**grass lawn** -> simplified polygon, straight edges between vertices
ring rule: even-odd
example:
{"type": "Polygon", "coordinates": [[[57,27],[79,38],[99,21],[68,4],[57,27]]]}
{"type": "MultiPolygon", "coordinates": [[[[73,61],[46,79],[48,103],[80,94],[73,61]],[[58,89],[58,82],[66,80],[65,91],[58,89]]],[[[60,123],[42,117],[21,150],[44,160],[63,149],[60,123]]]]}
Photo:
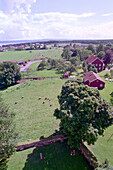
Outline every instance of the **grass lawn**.
{"type": "MultiPolygon", "coordinates": [[[[113,124],[111,127],[107,128],[104,134],[104,137],[100,136],[97,141],[95,145],[89,146],[88,147],[94,152],[95,156],[97,156],[98,159],[101,163],[105,161],[106,157],[107,158],[110,160],[110,164],[113,165],[113,124]]],[[[105,81],[105,88],[101,90],[100,91],[101,97],[106,99],[109,103],[110,101],[111,96],[110,95],[113,91],[113,82],[107,81],[105,81]]],[[[107,72],[104,71],[99,73],[100,76],[105,76],[103,75],[107,72]]],[[[105,80],[103,77],[101,78],[105,80]]]]}
{"type": "Polygon", "coordinates": [[[59,106],[58,104],[57,95],[60,93],[62,85],[64,84],[65,80],[57,79],[50,79],[42,80],[28,81],[28,85],[24,86],[23,87],[24,84],[17,85],[9,88],[3,91],[2,92],[2,96],[4,100],[4,102],[8,104],[10,106],[10,110],[16,113],[15,119],[16,127],[16,131],[19,132],[20,137],[19,138],[19,142],[23,142],[27,140],[28,139],[36,139],[43,135],[44,136],[48,136],[52,134],[54,132],[55,128],[58,128],[58,124],[59,124],[55,117],[53,117],[54,110],[59,106]],[[45,97],[49,97],[51,101],[45,100],[45,97]],[[41,101],[37,98],[42,97],[41,101]],[[22,96],[24,96],[24,99],[21,99],[22,96]],[[19,103],[15,104],[16,100],[19,103]],[[45,101],[45,104],[43,104],[43,101],[45,101]],[[51,108],[50,104],[52,104],[51,108]]]}
{"type": "Polygon", "coordinates": [[[105,82],[105,88],[101,90],[100,91],[101,97],[104,98],[109,102],[110,102],[111,96],[110,94],[113,92],[113,82],[111,82],[108,80],[107,82],[103,76],[107,73],[110,73],[108,71],[104,71],[99,73],[98,73],[101,78],[102,76],[102,78],[105,82]]]}
{"type": "Polygon", "coordinates": [[[76,156],[70,156],[71,152],[69,148],[66,144],[67,143],[54,143],[54,144],[39,148],[34,148],[19,152],[16,152],[11,158],[8,164],[8,170],[47,170],[91,170],[91,169],[86,161],[82,155],[78,153],[76,156]],[[40,160],[40,154],[41,152],[43,156],[43,160],[40,160]],[[48,165],[47,163],[48,160],[48,165]]]}
{"type": "Polygon", "coordinates": [[[27,72],[23,72],[22,75],[23,78],[32,77],[42,77],[40,76],[44,77],[48,77],[57,76],[61,76],[62,74],[63,73],[59,73],[55,70],[44,70],[40,71],[34,71],[27,74],[27,72]]]}
{"type": "Polygon", "coordinates": [[[62,54],[62,50],[60,49],[50,49],[46,50],[32,50],[32,53],[29,53],[29,50],[23,51],[12,51],[4,52],[0,52],[0,61],[11,60],[19,61],[24,60],[29,61],[27,60],[32,59],[30,60],[44,57],[55,58],[57,59],[60,58],[61,54],[62,54]]]}
{"type": "Polygon", "coordinates": [[[113,124],[111,127],[107,128],[104,134],[104,137],[100,136],[97,141],[95,145],[89,146],[88,147],[92,150],[94,154],[98,159],[101,163],[105,161],[105,160],[107,157],[110,161],[110,163],[113,167],[113,124]]]}

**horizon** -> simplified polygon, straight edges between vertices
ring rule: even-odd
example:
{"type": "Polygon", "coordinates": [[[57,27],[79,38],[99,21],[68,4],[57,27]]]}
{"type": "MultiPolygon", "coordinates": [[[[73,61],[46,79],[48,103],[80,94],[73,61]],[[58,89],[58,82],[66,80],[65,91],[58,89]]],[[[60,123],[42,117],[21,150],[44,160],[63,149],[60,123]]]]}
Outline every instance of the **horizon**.
{"type": "Polygon", "coordinates": [[[39,0],[9,0],[3,0],[5,1],[0,0],[0,41],[13,41],[24,40],[51,39],[55,39],[80,40],[85,40],[89,39],[90,40],[113,39],[113,11],[112,9],[113,1],[111,0],[106,1],[106,0],[97,1],[97,0],[90,2],[90,0],[81,0],[77,1],[73,0],[68,1],[60,0],[55,1],[49,0],[48,1],[44,0],[43,1],[39,0]]]}

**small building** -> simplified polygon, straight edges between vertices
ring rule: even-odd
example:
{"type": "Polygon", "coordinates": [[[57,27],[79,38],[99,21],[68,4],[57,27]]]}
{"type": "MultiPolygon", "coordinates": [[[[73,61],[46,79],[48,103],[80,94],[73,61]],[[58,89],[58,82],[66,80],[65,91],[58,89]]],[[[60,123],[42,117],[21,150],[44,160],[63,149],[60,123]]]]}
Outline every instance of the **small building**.
{"type": "Polygon", "coordinates": [[[86,73],[83,79],[84,84],[89,86],[92,87],[98,87],[96,88],[101,89],[105,87],[105,82],[104,81],[99,75],[92,71],[90,71],[86,73]]]}
{"type": "Polygon", "coordinates": [[[90,57],[86,59],[86,63],[88,64],[92,64],[93,65],[97,68],[98,72],[103,71],[103,68],[104,64],[97,56],[91,55],[90,57]]]}
{"type": "Polygon", "coordinates": [[[63,76],[63,78],[69,78],[69,74],[65,72],[63,76]]]}

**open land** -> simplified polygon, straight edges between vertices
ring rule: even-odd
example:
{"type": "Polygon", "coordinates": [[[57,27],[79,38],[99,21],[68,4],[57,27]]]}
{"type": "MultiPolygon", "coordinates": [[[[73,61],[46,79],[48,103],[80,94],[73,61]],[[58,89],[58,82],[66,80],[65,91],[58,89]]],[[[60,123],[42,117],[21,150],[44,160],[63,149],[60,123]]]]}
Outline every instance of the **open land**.
{"type": "MultiPolygon", "coordinates": [[[[8,104],[10,111],[12,111],[16,114],[15,117],[16,131],[19,133],[18,143],[25,142],[29,139],[33,139],[32,140],[40,138],[42,136],[46,137],[52,134],[59,126],[59,122],[53,116],[54,110],[59,106],[57,96],[60,93],[62,86],[66,80],[58,79],[60,78],[50,79],[51,78],[43,80],[27,81],[24,83],[13,86],[1,91],[4,102],[8,104]],[[45,97],[47,97],[51,100],[45,100],[45,97]],[[22,95],[24,97],[22,100],[22,95]],[[41,97],[41,100],[38,98],[41,97]],[[17,104],[14,103],[17,102],[17,104]]],[[[55,144],[53,145],[38,149],[34,148],[30,149],[20,152],[16,152],[10,159],[8,165],[9,170],[17,169],[15,170],[26,169],[37,169],[37,167],[40,169],[62,169],[66,170],[70,169],[70,165],[75,170],[76,166],[81,167],[81,170],[84,169],[88,170],[89,168],[84,159],[81,155],[74,157],[70,156],[69,148],[63,144],[55,144]],[[40,156],[36,156],[41,152],[45,154],[45,158],[43,162],[40,162],[39,157],[40,156]],[[47,160],[49,163],[47,166],[47,160]],[[65,164],[63,163],[65,160],[65,164]]],[[[112,166],[113,164],[113,145],[112,147],[113,139],[113,125],[105,131],[104,137],[100,137],[94,146],[89,147],[94,153],[96,155],[100,162],[104,162],[105,158],[109,158],[112,166]]],[[[17,52],[13,51],[10,52],[0,53],[0,61],[7,60],[14,60],[19,61],[23,60],[34,59],[42,57],[47,57],[54,56],[51,58],[59,58],[63,50],[52,49],[46,50],[36,50],[31,53],[27,51],[21,51],[17,52]]],[[[59,76],[55,70],[51,70],[35,71],[39,63],[34,63],[29,67],[34,71],[31,73],[29,73],[29,76],[37,77],[38,76],[59,76]]],[[[110,93],[112,92],[113,82],[106,81],[106,87],[100,91],[102,98],[106,98],[107,101],[110,102],[110,93]]],[[[103,73],[100,73],[100,77],[101,75],[103,79],[103,73]]]]}

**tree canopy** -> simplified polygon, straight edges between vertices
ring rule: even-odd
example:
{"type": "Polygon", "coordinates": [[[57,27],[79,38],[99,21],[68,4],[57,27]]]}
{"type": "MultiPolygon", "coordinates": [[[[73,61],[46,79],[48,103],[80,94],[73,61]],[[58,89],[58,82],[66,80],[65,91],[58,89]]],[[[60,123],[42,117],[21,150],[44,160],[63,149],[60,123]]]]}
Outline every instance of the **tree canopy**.
{"type": "Polygon", "coordinates": [[[81,80],[68,80],[62,87],[61,93],[58,97],[59,105],[60,103],[60,108],[55,110],[54,115],[57,119],[60,119],[60,130],[66,135],[68,139],[68,143],[72,148],[77,147],[79,147],[81,142],[87,141],[88,144],[94,144],[97,139],[99,135],[103,135],[105,129],[113,123],[113,114],[110,107],[110,104],[108,103],[103,99],[101,99],[99,92],[97,88],[90,87],[86,85],[83,84],[81,80]]]}
{"type": "Polygon", "coordinates": [[[4,104],[0,96],[0,169],[3,169],[5,160],[15,151],[16,144],[17,134],[14,129],[13,119],[15,114],[10,112],[8,107],[4,104]]]}
{"type": "Polygon", "coordinates": [[[14,84],[19,80],[21,79],[20,67],[16,65],[18,64],[11,62],[2,62],[4,63],[0,63],[0,89],[7,87],[14,84]]]}
{"type": "Polygon", "coordinates": [[[61,53],[62,58],[65,58],[63,59],[69,60],[72,54],[73,53],[69,50],[71,49],[65,48],[64,49],[62,55],[61,53]]]}

